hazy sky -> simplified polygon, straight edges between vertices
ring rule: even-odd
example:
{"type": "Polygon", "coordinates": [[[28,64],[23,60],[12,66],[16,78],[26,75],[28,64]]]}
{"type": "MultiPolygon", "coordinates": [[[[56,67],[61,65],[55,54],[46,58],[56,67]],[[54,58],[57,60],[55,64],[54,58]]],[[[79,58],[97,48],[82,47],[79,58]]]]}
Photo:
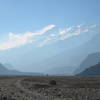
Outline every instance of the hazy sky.
{"type": "MultiPolygon", "coordinates": [[[[40,58],[42,59],[43,55],[41,54],[39,50],[43,47],[60,42],[66,40],[75,36],[75,37],[81,34],[82,33],[87,33],[94,29],[96,26],[100,25],[100,0],[0,0],[0,50],[1,56],[0,54],[0,59],[7,59],[6,61],[10,62],[7,60],[11,58],[15,61],[11,61],[17,64],[19,58],[15,57],[17,53],[12,54],[11,52],[15,52],[15,48],[16,49],[18,53],[22,50],[26,50],[24,49],[26,48],[30,51],[30,49],[33,50],[35,58],[40,58]],[[27,48],[28,45],[30,45],[31,43],[31,47],[27,48]],[[6,53],[2,53],[2,51],[6,52],[7,51],[7,55],[6,53]],[[11,50],[9,54],[7,50],[11,50]],[[39,55],[39,52],[41,56],[37,56],[39,55]],[[26,44],[25,48],[22,46],[25,46],[26,44]],[[20,47],[20,49],[17,48],[20,47]]],[[[51,51],[50,54],[54,55],[56,51],[51,51]]],[[[45,51],[45,48],[42,53],[46,53],[47,47],[45,51]]],[[[56,48],[58,51],[62,48],[56,48]]],[[[63,48],[65,45],[67,43],[63,44],[63,48]]],[[[44,54],[45,57],[46,56],[48,54],[44,54]]],[[[72,44],[67,44],[70,45],[72,44]]],[[[49,51],[52,49],[48,50],[49,51]]],[[[37,61],[36,59],[34,60],[37,61]]],[[[20,66],[20,61],[19,64],[20,66]]]]}

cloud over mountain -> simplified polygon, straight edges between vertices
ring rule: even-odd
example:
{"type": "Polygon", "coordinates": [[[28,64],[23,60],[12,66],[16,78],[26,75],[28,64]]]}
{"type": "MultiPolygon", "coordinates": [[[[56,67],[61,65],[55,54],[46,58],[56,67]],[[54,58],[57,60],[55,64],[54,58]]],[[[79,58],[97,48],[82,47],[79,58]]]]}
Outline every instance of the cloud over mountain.
{"type": "Polygon", "coordinates": [[[0,50],[5,50],[17,47],[30,43],[35,43],[33,44],[37,47],[42,47],[42,46],[57,42],[58,41],[64,40],[73,36],[76,36],[81,34],[82,33],[88,32],[90,30],[95,27],[97,26],[95,25],[78,25],[66,28],[59,30],[60,28],[55,25],[49,25],[47,26],[42,29],[35,32],[31,32],[19,33],[14,33],[10,32],[7,37],[9,38],[7,40],[2,42],[1,44],[0,42],[0,50]],[[49,32],[50,30],[51,32],[51,33],[49,32]]]}

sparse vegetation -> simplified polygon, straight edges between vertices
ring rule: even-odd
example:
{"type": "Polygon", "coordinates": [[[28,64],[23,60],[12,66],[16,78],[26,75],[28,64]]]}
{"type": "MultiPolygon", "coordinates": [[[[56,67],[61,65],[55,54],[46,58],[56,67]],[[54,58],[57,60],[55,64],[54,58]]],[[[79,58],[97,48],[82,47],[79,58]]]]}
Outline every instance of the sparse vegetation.
{"type": "Polygon", "coordinates": [[[57,85],[56,81],[54,80],[52,80],[48,83],[51,85],[57,85]]]}

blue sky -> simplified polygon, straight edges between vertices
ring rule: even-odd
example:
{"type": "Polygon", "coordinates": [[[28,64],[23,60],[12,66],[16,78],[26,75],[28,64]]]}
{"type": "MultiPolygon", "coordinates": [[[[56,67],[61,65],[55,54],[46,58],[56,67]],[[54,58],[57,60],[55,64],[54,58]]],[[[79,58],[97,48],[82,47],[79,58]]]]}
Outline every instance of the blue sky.
{"type": "MultiPolygon", "coordinates": [[[[20,54],[24,55],[24,53],[25,53],[29,56],[28,60],[31,56],[35,59],[33,63],[38,62],[39,59],[44,59],[54,55],[60,52],[63,48],[68,47],[69,48],[71,44],[72,43],[65,40],[75,37],[73,41],[75,42],[76,39],[77,43],[73,45],[79,45],[79,41],[83,39],[82,43],[90,39],[92,35],[88,35],[88,39],[86,34],[91,32],[95,29],[94,28],[100,25],[100,1],[98,0],[0,0],[0,57],[1,61],[9,62],[13,64],[18,65],[20,66],[21,62],[17,60],[20,58],[15,55],[20,54]],[[82,32],[86,35],[81,35],[84,37],[80,38],[79,37],[79,36],[82,32]],[[28,52],[33,51],[33,55],[32,55],[28,52]],[[46,55],[48,54],[44,52],[49,52],[50,54],[46,55]],[[27,50],[23,53],[22,53],[24,49],[25,50],[27,50]],[[56,53],[55,49],[56,50],[58,51],[56,53]],[[36,58],[38,59],[36,61],[35,57],[36,58]],[[66,42],[61,42],[64,41],[66,42]]],[[[29,60],[28,64],[33,62],[29,60]]],[[[20,60],[24,58],[24,56],[22,58],[21,56],[20,60]]],[[[27,60],[23,60],[23,62],[25,61],[27,60]]]]}
{"type": "Polygon", "coordinates": [[[100,22],[98,21],[100,17],[100,1],[98,0],[0,0],[0,27],[1,27],[0,31],[1,35],[2,33],[15,32],[24,32],[30,30],[28,31],[33,31],[34,28],[34,30],[39,29],[50,24],[54,24],[59,26],[61,27],[70,26],[68,25],[85,24],[100,24],[100,22]]]}

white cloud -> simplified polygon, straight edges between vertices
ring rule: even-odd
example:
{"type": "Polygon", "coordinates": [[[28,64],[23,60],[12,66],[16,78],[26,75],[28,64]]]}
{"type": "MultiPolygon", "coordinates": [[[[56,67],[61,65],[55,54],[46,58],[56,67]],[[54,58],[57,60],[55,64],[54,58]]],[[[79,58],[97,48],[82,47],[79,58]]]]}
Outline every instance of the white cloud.
{"type": "Polygon", "coordinates": [[[47,26],[41,30],[36,32],[34,35],[41,35],[49,31],[50,30],[54,29],[56,26],[54,25],[50,25],[48,26],[47,26]]]}
{"type": "Polygon", "coordinates": [[[69,28],[66,28],[62,30],[58,31],[60,32],[58,33],[62,35],[65,34],[71,30],[71,27],[67,27],[69,28]]]}
{"type": "Polygon", "coordinates": [[[58,35],[52,34],[48,35],[44,40],[41,40],[43,41],[39,43],[37,47],[44,47],[42,46],[47,45],[53,43],[55,42],[53,41],[57,41],[57,37],[56,36],[58,35]]]}
{"type": "Polygon", "coordinates": [[[36,32],[27,32],[23,34],[20,34],[16,33],[18,34],[13,33],[9,33],[8,38],[8,40],[6,42],[0,43],[0,50],[6,50],[12,48],[18,47],[19,46],[24,45],[28,43],[31,43],[35,41],[34,39],[36,36],[40,36],[53,29],[57,26],[54,25],[50,25],[43,28],[43,29],[36,32]]]}
{"type": "MultiPolygon", "coordinates": [[[[62,36],[60,36],[60,40],[64,40],[70,37],[80,35],[82,33],[88,32],[89,30],[90,25],[89,27],[80,25],[77,25],[77,26],[66,28],[69,29],[69,30],[65,32],[67,34],[62,34],[62,36]]],[[[66,30],[66,29],[65,28],[65,30],[66,30]]],[[[63,31],[64,31],[64,30],[63,29],[63,31]]]]}
{"type": "Polygon", "coordinates": [[[0,44],[0,50],[5,50],[21,46],[29,43],[33,43],[36,44],[37,47],[44,47],[42,46],[46,45],[56,42],[60,40],[64,40],[68,38],[72,38],[71,37],[79,35],[83,33],[87,32],[93,28],[97,27],[95,26],[97,25],[78,25],[70,27],[65,28],[59,31],[59,29],[60,28],[56,27],[56,25],[49,25],[45,27],[41,30],[39,30],[35,32],[27,32],[19,34],[20,33],[9,33],[8,38],[8,40],[1,43],[0,44]],[[53,31],[50,31],[54,33],[45,34],[49,32],[48,31],[55,29],[53,28],[57,28],[53,31]]]}
{"type": "Polygon", "coordinates": [[[43,47],[44,45],[48,45],[48,44],[56,42],[60,40],[64,40],[70,38],[74,36],[80,35],[80,34],[88,32],[90,29],[96,27],[96,25],[75,25],[77,26],[73,26],[71,27],[65,28],[61,30],[57,33],[55,33],[55,35],[53,37],[51,36],[46,37],[45,39],[41,41],[38,47],[43,47]]]}

